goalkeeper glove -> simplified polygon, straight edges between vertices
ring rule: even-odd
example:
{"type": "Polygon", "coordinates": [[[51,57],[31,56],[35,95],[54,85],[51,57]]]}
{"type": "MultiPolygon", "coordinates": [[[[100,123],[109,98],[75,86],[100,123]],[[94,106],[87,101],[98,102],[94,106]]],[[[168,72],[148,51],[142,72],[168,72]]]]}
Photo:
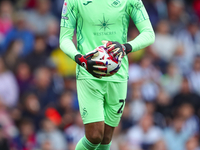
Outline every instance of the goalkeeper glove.
{"type": "Polygon", "coordinates": [[[101,61],[95,61],[90,59],[94,56],[98,56],[98,50],[94,50],[90,52],[85,55],[77,54],[75,57],[75,59],[76,63],[77,63],[83,67],[91,74],[95,77],[97,78],[101,78],[101,76],[106,76],[107,68],[105,63],[101,61]]]}
{"type": "Polygon", "coordinates": [[[115,57],[118,57],[118,60],[122,61],[120,60],[126,55],[132,51],[132,49],[131,45],[127,43],[125,44],[121,44],[118,42],[106,41],[102,41],[102,44],[103,42],[105,48],[107,48],[107,52],[109,53],[113,53],[114,58],[115,57]]]}

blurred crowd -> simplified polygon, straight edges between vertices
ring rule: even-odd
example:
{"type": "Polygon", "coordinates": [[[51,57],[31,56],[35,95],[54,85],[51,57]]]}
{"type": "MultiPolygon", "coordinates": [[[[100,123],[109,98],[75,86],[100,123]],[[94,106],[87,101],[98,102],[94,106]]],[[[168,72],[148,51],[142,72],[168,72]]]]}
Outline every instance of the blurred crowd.
{"type": "MultiPolygon", "coordinates": [[[[59,49],[59,26],[63,0],[0,0],[0,150],[74,150],[76,143],[84,136],[84,128],[81,117],[78,110],[78,103],[76,89],[76,81],[75,70],[76,64],[59,49]]],[[[125,109],[120,123],[113,136],[111,150],[200,150],[199,144],[200,126],[199,122],[200,112],[200,11],[200,0],[143,0],[156,34],[156,40],[154,44],[144,49],[128,55],[130,64],[129,71],[128,91],[125,109]]],[[[133,22],[130,22],[128,39],[132,40],[139,34],[133,22]]],[[[73,40],[76,45],[75,35],[73,40]]]]}

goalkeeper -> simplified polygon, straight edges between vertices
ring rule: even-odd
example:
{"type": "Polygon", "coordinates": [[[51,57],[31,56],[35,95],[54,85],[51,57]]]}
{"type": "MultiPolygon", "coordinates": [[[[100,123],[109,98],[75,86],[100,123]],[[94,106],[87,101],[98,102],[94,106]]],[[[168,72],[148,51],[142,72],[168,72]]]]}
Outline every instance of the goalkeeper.
{"type": "Polygon", "coordinates": [[[85,128],[85,135],[78,143],[75,150],[109,150],[114,129],[118,125],[124,108],[127,91],[128,71],[128,61],[127,54],[131,52],[135,52],[148,46],[154,42],[155,38],[154,32],[147,13],[141,0],[65,0],[63,7],[62,13],[60,37],[60,46],[63,52],[66,54],[78,64],[76,72],[77,82],[77,88],[80,112],[85,128]],[[118,72],[112,76],[108,77],[101,77],[105,76],[106,66],[103,62],[90,60],[93,55],[98,55],[98,51],[94,50],[96,47],[102,45],[102,40],[104,45],[108,50],[110,52],[114,52],[116,56],[120,56],[122,59],[122,65],[118,72]],[[127,42],[127,36],[129,21],[129,17],[133,20],[140,33],[134,40],[127,42]],[[73,43],[72,38],[75,30],[76,28],[77,40],[77,50],[73,43]]]}

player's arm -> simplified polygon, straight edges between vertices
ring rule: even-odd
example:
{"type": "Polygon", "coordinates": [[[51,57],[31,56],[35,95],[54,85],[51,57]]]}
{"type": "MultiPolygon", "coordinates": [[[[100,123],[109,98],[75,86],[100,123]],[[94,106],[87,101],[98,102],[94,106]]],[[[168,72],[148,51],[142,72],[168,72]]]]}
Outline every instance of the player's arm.
{"type": "Polygon", "coordinates": [[[80,54],[77,50],[73,42],[72,41],[73,35],[74,33],[74,29],[70,28],[64,27],[61,26],[60,31],[60,47],[63,52],[68,55],[71,59],[75,60],[75,56],[79,54],[80,54]]]}
{"type": "Polygon", "coordinates": [[[104,75],[107,68],[102,66],[104,66],[106,65],[102,62],[94,61],[90,59],[95,55],[98,55],[98,51],[96,50],[92,51],[85,55],[83,55],[77,51],[77,50],[72,40],[74,34],[74,30],[76,27],[77,13],[76,0],[65,0],[63,7],[61,23],[60,34],[60,47],[62,51],[66,54],[78,64],[85,68],[88,72],[94,76],[99,78],[99,77],[104,75]]]}
{"type": "Polygon", "coordinates": [[[114,52],[114,56],[122,56],[123,59],[123,56],[128,54],[128,53],[137,51],[146,47],[154,43],[155,39],[155,34],[153,30],[152,26],[145,8],[141,0],[130,0],[129,3],[129,13],[136,26],[140,33],[135,39],[124,44],[121,44],[117,42],[107,41],[106,42],[104,41],[105,46],[108,48],[108,52],[114,52]]]}
{"type": "Polygon", "coordinates": [[[75,62],[83,67],[90,73],[95,77],[100,78],[100,76],[106,75],[105,72],[107,69],[107,68],[102,66],[106,66],[105,65],[103,62],[95,61],[91,60],[91,59],[94,55],[98,55],[98,51],[96,50],[90,52],[85,55],[83,55],[77,51],[77,50],[73,42],[72,43],[73,32],[74,34],[74,29],[67,28],[65,27],[61,27],[60,36],[60,47],[62,51],[75,61],[75,62]],[[98,67],[99,66],[100,66],[102,67],[98,67]],[[100,73],[97,73],[98,72],[100,73]]]}
{"type": "Polygon", "coordinates": [[[144,48],[154,43],[155,39],[155,34],[150,21],[146,10],[142,2],[142,0],[130,0],[130,15],[132,19],[140,33],[134,40],[128,42],[129,45],[130,43],[132,50],[130,51],[134,52],[144,48]]]}

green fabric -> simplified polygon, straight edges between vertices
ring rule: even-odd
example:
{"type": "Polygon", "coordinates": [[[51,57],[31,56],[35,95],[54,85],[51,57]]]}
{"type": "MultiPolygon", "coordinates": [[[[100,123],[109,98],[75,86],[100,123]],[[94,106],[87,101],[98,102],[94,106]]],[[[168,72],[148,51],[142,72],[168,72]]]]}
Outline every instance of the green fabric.
{"type": "Polygon", "coordinates": [[[70,58],[74,60],[76,55],[79,54],[80,54],[77,50],[73,42],[72,43],[73,32],[74,34],[74,29],[61,27],[60,36],[60,47],[64,53],[68,55],[70,58]]]}
{"type": "MultiPolygon", "coordinates": [[[[102,45],[101,41],[104,40],[117,41],[122,44],[127,43],[127,36],[129,21],[130,16],[140,32],[140,36],[131,42],[130,43],[133,48],[133,51],[136,51],[149,45],[154,42],[154,38],[148,38],[155,36],[151,26],[148,15],[143,4],[141,0],[122,0],[124,1],[116,0],[89,0],[91,1],[83,0],[65,0],[62,16],[61,23],[61,31],[60,46],[63,51],[73,59],[78,52],[82,54],[86,54],[94,49],[98,46],[102,45]],[[76,27],[77,39],[77,50],[76,50],[71,41],[72,36],[76,27]],[[144,24],[149,27],[143,27],[144,24]],[[142,25],[142,27],[139,26],[142,25]]],[[[127,81],[128,77],[128,59],[126,55],[122,61],[122,65],[119,71],[114,75],[110,77],[104,77],[98,80],[111,81],[127,81]]],[[[77,69],[77,79],[94,79],[94,77],[90,74],[82,67],[78,66],[77,69]]]]}
{"type": "Polygon", "coordinates": [[[93,144],[84,136],[78,143],[76,146],[75,150],[94,150],[100,145],[98,144],[93,144]]]}
{"type": "Polygon", "coordinates": [[[140,36],[138,36],[133,40],[128,42],[132,47],[132,52],[134,52],[142,49],[152,44],[155,40],[155,35],[153,31],[153,29],[151,25],[151,22],[148,20],[146,20],[137,24],[136,25],[136,26],[141,34],[138,35],[140,36]]]}
{"type": "Polygon", "coordinates": [[[114,127],[118,126],[125,105],[125,101],[127,94],[127,82],[110,82],[106,81],[90,80],[77,80],[77,91],[78,95],[79,107],[82,119],[84,124],[88,124],[88,123],[104,121],[108,126],[114,127]]]}
{"type": "Polygon", "coordinates": [[[83,137],[77,144],[75,150],[87,150],[82,143],[82,141],[83,137]]]}
{"type": "Polygon", "coordinates": [[[97,147],[98,148],[94,150],[110,150],[111,142],[108,144],[101,144],[97,147]]]}

